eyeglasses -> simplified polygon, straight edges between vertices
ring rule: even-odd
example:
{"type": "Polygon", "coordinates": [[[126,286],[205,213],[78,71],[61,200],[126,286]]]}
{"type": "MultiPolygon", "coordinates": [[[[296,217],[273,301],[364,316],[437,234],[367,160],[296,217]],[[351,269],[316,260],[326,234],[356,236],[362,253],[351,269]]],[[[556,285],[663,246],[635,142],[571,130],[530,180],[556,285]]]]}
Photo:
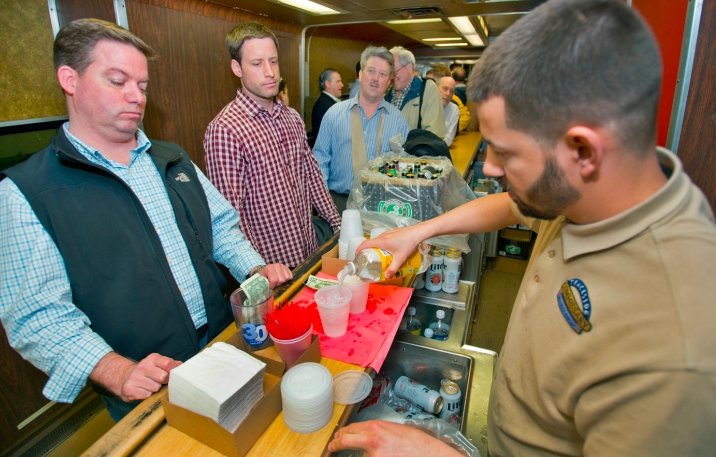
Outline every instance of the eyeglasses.
{"type": "Polygon", "coordinates": [[[372,77],[376,75],[381,79],[385,79],[389,78],[390,74],[386,72],[382,71],[378,71],[377,69],[373,67],[368,67],[370,68],[366,68],[365,72],[370,76],[372,77]]]}
{"type": "Polygon", "coordinates": [[[398,67],[395,69],[395,73],[397,73],[404,68],[405,68],[409,65],[410,65],[409,63],[398,67]]]}

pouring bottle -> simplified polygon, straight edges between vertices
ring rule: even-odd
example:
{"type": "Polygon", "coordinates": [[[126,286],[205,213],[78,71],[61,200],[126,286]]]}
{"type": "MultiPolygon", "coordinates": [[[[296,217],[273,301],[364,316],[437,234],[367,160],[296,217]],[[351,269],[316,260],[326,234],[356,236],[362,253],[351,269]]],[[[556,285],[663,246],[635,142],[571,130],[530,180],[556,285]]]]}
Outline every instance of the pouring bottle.
{"type": "MultiPolygon", "coordinates": [[[[374,283],[385,280],[385,271],[391,263],[393,259],[392,253],[379,248],[368,248],[356,253],[354,260],[347,263],[338,275],[339,279],[351,275],[356,275],[366,282],[374,283]]],[[[412,274],[419,274],[426,271],[431,262],[431,258],[429,254],[430,246],[423,243],[421,243],[415,253],[407,259],[405,263],[396,272],[395,277],[400,278],[412,274]]]]}

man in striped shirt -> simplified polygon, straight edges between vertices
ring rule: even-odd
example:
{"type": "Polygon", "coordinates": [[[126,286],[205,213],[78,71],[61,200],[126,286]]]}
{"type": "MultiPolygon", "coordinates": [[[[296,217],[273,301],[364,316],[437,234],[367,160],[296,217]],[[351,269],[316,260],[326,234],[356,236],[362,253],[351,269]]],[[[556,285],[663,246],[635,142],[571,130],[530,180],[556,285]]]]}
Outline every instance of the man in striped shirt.
{"type": "Polygon", "coordinates": [[[367,47],[361,55],[361,69],[359,73],[360,90],[357,96],[333,105],[326,113],[313,152],[333,198],[339,208],[343,209],[353,184],[354,168],[359,169],[364,164],[390,150],[389,141],[400,134],[401,145],[408,136],[408,124],[401,112],[383,98],[394,72],[393,56],[383,47],[367,47]],[[353,131],[358,131],[363,135],[355,136],[353,131]]]}
{"type": "Polygon", "coordinates": [[[312,225],[312,210],[328,222],[335,232],[340,224],[340,216],[332,201],[307,141],[303,120],[297,112],[276,99],[280,77],[278,61],[278,42],[272,31],[262,24],[250,22],[239,24],[228,34],[226,39],[231,57],[231,70],[242,82],[235,98],[221,110],[207,128],[204,141],[208,177],[239,212],[242,231],[267,262],[279,262],[294,268],[305,260],[318,248],[316,234],[312,225]]]}

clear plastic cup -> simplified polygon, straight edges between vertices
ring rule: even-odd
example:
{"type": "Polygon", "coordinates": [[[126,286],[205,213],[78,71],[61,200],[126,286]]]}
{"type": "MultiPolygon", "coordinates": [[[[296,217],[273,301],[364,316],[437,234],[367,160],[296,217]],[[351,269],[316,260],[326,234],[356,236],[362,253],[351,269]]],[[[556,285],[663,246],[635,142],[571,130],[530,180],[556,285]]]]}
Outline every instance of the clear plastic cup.
{"type": "Polygon", "coordinates": [[[356,275],[345,276],[343,285],[348,287],[351,291],[351,297],[350,314],[359,314],[365,312],[369,290],[369,284],[363,281],[356,275]]]}
{"type": "Polygon", "coordinates": [[[346,286],[335,285],[322,288],[316,291],[314,298],[318,309],[325,336],[331,337],[339,337],[345,334],[347,330],[347,325],[350,311],[351,297],[351,290],[346,286]]]}
{"type": "Polygon", "coordinates": [[[289,340],[285,340],[279,339],[270,334],[270,336],[279,355],[286,365],[287,370],[293,367],[299,357],[307,350],[311,343],[311,337],[313,328],[311,325],[306,333],[296,338],[289,340]]]}
{"type": "Polygon", "coordinates": [[[263,302],[255,305],[250,304],[245,292],[239,287],[229,296],[236,325],[242,336],[248,350],[251,351],[262,349],[271,346],[272,342],[267,331],[265,320],[266,313],[273,308],[273,295],[263,302]]]}

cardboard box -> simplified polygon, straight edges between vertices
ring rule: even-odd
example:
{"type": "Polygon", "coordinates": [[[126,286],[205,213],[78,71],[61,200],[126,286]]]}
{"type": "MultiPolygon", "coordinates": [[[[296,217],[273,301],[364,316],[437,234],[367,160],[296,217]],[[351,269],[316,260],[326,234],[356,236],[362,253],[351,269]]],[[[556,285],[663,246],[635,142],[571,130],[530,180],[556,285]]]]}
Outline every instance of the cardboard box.
{"type": "MultiPolygon", "coordinates": [[[[211,419],[170,403],[167,395],[162,401],[166,419],[169,425],[229,457],[244,457],[282,409],[282,403],[280,385],[282,376],[285,370],[284,363],[265,354],[272,347],[262,351],[252,352],[253,356],[267,364],[264,376],[264,396],[254,408],[245,421],[232,433],[228,431],[211,419]]],[[[299,358],[298,363],[309,362],[320,362],[320,352],[318,344],[318,339],[314,334],[310,348],[299,358]]],[[[227,342],[249,353],[240,336],[237,332],[227,342]]]]}
{"type": "MultiPolygon", "coordinates": [[[[336,246],[321,257],[321,272],[334,276],[337,276],[338,274],[348,262],[348,260],[338,258],[338,246],[336,246]]],[[[380,284],[394,285],[406,287],[411,287],[416,275],[410,275],[402,278],[393,278],[389,280],[381,281],[380,284]]]]}

